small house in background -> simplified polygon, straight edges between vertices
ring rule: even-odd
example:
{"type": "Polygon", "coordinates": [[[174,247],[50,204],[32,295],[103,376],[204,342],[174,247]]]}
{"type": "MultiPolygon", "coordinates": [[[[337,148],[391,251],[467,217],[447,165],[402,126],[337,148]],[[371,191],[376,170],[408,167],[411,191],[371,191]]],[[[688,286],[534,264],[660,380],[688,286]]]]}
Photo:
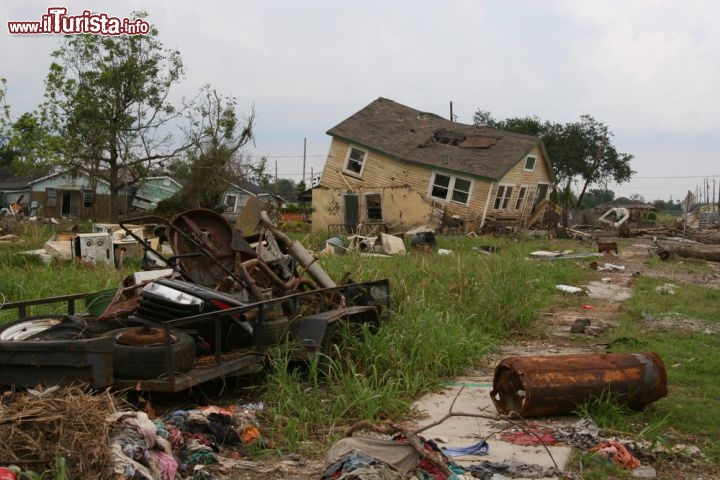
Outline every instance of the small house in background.
{"type": "Polygon", "coordinates": [[[547,198],[553,187],[554,179],[549,158],[542,142],[538,137],[453,122],[434,114],[416,110],[384,98],[379,98],[328,131],[332,139],[328,157],[317,187],[312,190],[313,215],[312,220],[313,230],[331,232],[336,229],[352,232],[370,230],[376,227],[391,231],[405,231],[421,224],[438,228],[445,226],[460,226],[466,230],[478,230],[489,222],[521,226],[530,218],[540,201],[547,198]]]}
{"type": "Polygon", "coordinates": [[[156,208],[158,203],[173,196],[183,188],[180,183],[169,176],[156,176],[142,179],[139,183],[132,200],[132,207],[139,210],[152,210],[156,208]]]}
{"type": "Polygon", "coordinates": [[[280,210],[285,202],[283,198],[278,195],[266,192],[259,186],[243,180],[233,182],[228,182],[228,186],[222,196],[222,204],[219,206],[222,207],[222,215],[231,222],[236,221],[241,215],[243,210],[251,199],[258,199],[260,203],[254,202],[253,205],[263,204],[266,208],[280,210]]]}
{"type": "MultiPolygon", "coordinates": [[[[71,172],[67,170],[57,170],[52,173],[29,182],[29,186],[31,190],[31,201],[36,202],[43,217],[68,217],[83,220],[102,220],[110,218],[110,187],[108,182],[99,178],[92,179],[88,173],[80,171],[76,172],[71,172]]],[[[118,204],[121,209],[119,215],[125,215],[128,209],[130,194],[128,189],[122,189],[118,196],[118,204]]]]}
{"type": "Polygon", "coordinates": [[[228,182],[228,186],[223,194],[222,201],[225,208],[222,213],[232,216],[239,214],[243,209],[249,198],[258,196],[263,193],[262,189],[258,186],[246,181],[239,180],[235,182],[228,182]]]}
{"type": "Polygon", "coordinates": [[[14,205],[18,205],[25,213],[33,215],[37,213],[37,204],[32,204],[30,182],[47,175],[47,171],[39,172],[23,173],[18,175],[16,169],[12,166],[0,167],[0,209],[9,208],[14,205]]]}

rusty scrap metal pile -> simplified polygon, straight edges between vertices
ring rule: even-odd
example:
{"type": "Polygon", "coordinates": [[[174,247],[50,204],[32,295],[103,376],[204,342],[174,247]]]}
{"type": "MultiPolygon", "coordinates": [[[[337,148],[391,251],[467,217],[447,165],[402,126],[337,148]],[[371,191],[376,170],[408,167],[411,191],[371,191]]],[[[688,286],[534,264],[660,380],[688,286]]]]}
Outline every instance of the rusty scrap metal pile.
{"type": "Polygon", "coordinates": [[[266,212],[261,212],[259,233],[245,236],[218,213],[205,209],[193,209],[168,218],[149,216],[130,219],[119,225],[145,249],[144,263],[154,268],[129,276],[96,314],[88,307],[89,315],[74,315],[74,302],[81,294],[3,305],[18,309],[20,319],[0,327],[0,361],[0,384],[32,386],[36,383],[67,384],[77,380],[90,383],[94,387],[130,387],[142,379],[145,390],[179,391],[212,379],[257,372],[263,368],[267,348],[291,340],[299,347],[296,354],[307,360],[332,351],[342,324],[363,324],[376,329],[389,314],[390,294],[387,280],[337,285],[303,246],[276,229],[266,212]],[[68,302],[68,314],[45,318],[26,317],[24,310],[45,300],[68,302]],[[146,239],[138,225],[144,225],[172,248],[172,256],[166,257],[146,239]],[[65,332],[59,342],[58,331],[65,332]]]}

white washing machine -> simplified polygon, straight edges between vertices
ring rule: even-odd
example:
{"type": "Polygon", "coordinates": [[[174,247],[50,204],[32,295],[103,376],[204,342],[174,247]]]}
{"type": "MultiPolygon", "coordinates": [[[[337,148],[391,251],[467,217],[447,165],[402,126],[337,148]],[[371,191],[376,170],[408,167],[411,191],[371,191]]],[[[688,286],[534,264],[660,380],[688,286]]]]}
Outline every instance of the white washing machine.
{"type": "Polygon", "coordinates": [[[114,266],[114,261],[113,238],[111,233],[103,232],[96,233],[86,233],[78,234],[73,240],[73,257],[92,264],[103,263],[114,266]]]}

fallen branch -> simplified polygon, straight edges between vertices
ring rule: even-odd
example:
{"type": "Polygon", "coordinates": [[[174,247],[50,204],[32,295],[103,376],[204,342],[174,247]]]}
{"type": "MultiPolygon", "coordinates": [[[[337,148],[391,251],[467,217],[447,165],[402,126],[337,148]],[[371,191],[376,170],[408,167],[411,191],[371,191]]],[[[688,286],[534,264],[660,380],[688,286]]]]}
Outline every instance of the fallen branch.
{"type": "MultiPolygon", "coordinates": [[[[436,452],[430,452],[425,449],[422,441],[418,435],[422,432],[441,424],[452,417],[470,417],[507,422],[512,427],[518,428],[525,433],[536,437],[547,453],[556,469],[560,468],[549,449],[536,432],[528,429],[523,425],[508,418],[475,413],[457,412],[453,411],[456,402],[463,390],[463,385],[457,393],[450,406],[447,414],[433,422],[415,429],[411,429],[391,423],[379,425],[365,420],[357,422],[346,430],[346,436],[350,437],[356,432],[364,429],[387,435],[402,434],[422,457],[425,458],[449,475],[451,474],[441,455],[436,452]]],[[[494,433],[485,437],[490,438],[494,433]]],[[[515,411],[510,415],[517,415],[515,411]]]]}

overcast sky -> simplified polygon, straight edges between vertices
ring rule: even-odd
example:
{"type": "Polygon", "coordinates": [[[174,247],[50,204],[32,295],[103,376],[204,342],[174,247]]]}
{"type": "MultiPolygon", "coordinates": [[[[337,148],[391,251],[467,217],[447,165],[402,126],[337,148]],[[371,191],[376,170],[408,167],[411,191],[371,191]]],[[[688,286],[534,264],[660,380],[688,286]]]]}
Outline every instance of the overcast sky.
{"type": "MultiPolygon", "coordinates": [[[[188,73],[174,93],[177,98],[193,95],[205,83],[238,98],[241,113],[247,113],[253,104],[257,113],[256,143],[249,154],[269,156],[272,174],[277,161],[278,176],[300,181],[303,169],[303,139],[307,139],[306,177],[322,170],[331,140],[326,131],[377,98],[385,97],[416,109],[448,117],[450,101],[459,122],[470,123],[477,108],[490,111],[496,119],[534,115],[557,123],[574,122],[587,113],[609,126],[617,151],[634,155],[635,178],[623,186],[609,185],[619,196],[640,193],[646,200],[680,198],[708,179],[720,184],[720,165],[716,151],[720,136],[720,2],[713,0],[600,0],[340,1],[149,1],[127,0],[123,2],[67,0],[61,4],[74,16],[86,9],[119,17],[130,17],[133,10],[147,10],[165,47],[180,50],[188,73]]],[[[8,98],[14,117],[35,108],[42,100],[51,51],[61,43],[60,35],[14,36],[8,33],[5,21],[39,21],[48,8],[61,3],[29,0],[3,0],[0,9],[4,32],[0,33],[0,77],[7,78],[8,98]]]]}

